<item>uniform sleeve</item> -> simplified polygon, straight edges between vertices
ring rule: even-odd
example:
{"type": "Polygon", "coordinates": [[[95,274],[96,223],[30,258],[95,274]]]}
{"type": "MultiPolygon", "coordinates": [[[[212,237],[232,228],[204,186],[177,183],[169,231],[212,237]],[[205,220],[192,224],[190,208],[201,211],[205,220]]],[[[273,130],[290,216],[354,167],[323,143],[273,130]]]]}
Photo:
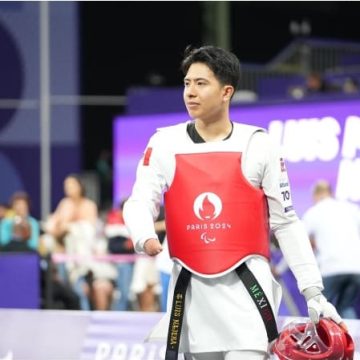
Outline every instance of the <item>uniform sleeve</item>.
{"type": "Polygon", "coordinates": [[[290,183],[287,172],[284,157],[281,155],[279,147],[273,142],[268,134],[264,132],[257,132],[253,136],[249,145],[245,165],[245,174],[248,174],[249,181],[255,186],[262,188],[267,198],[269,213],[270,226],[278,242],[285,259],[293,273],[297,281],[298,287],[301,292],[305,289],[311,286],[316,286],[322,289],[323,287],[321,275],[307,234],[303,224],[299,219],[293,207],[291,194],[290,183]]]}
{"type": "Polygon", "coordinates": [[[123,212],[124,220],[134,244],[135,251],[139,253],[144,253],[143,245],[148,238],[158,238],[154,226],[154,220],[158,217],[162,196],[166,183],[160,167],[158,159],[161,154],[161,150],[159,145],[158,132],[150,140],[145,150],[142,158],[139,162],[137,167],[136,178],[130,197],[125,203],[123,212]]]}

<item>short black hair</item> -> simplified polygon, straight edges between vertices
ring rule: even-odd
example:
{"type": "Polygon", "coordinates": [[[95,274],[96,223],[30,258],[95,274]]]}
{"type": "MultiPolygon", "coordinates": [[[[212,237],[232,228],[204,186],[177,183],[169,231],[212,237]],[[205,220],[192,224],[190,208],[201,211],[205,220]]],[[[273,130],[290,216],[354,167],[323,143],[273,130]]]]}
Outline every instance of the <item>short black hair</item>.
{"type": "Polygon", "coordinates": [[[240,77],[240,62],[236,55],[231,52],[219,47],[209,45],[196,48],[194,48],[190,45],[186,47],[181,65],[181,70],[184,75],[186,75],[190,67],[194,63],[203,63],[209,67],[221,84],[234,86],[234,92],[238,88],[240,77]]]}

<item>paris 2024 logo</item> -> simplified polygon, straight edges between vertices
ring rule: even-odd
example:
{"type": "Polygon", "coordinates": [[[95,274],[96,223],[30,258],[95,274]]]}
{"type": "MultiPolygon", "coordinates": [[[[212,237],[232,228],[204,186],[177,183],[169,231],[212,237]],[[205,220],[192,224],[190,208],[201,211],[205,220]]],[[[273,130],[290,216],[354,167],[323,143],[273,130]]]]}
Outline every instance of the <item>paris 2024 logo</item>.
{"type": "Polygon", "coordinates": [[[187,231],[201,231],[200,235],[200,239],[206,244],[212,243],[216,241],[215,230],[225,230],[231,228],[231,224],[224,222],[220,222],[215,220],[222,214],[223,207],[223,203],[220,197],[216,194],[212,192],[204,192],[197,196],[194,201],[193,205],[193,209],[195,216],[201,221],[193,224],[187,224],[187,231]]]}

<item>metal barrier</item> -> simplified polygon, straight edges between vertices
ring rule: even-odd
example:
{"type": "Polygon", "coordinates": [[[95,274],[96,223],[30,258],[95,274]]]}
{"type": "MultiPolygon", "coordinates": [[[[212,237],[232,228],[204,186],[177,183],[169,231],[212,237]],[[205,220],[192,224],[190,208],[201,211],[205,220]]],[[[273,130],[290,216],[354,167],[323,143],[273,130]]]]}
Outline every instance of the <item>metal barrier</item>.
{"type": "Polygon", "coordinates": [[[241,73],[240,90],[251,90],[257,92],[260,81],[265,79],[276,78],[290,79],[295,76],[304,76],[311,71],[330,74],[335,73],[340,73],[345,74],[349,72],[358,72],[360,75],[360,43],[345,41],[322,39],[299,38],[292,42],[270,61],[265,65],[243,63],[241,67],[241,73]]]}
{"type": "Polygon", "coordinates": [[[84,261],[92,260],[97,261],[104,262],[121,263],[134,262],[136,258],[147,255],[131,254],[115,254],[93,255],[90,257],[79,255],[71,255],[64,253],[53,253],[51,256],[52,261],[55,263],[63,263],[68,261],[72,261],[80,263],[84,261]]]}

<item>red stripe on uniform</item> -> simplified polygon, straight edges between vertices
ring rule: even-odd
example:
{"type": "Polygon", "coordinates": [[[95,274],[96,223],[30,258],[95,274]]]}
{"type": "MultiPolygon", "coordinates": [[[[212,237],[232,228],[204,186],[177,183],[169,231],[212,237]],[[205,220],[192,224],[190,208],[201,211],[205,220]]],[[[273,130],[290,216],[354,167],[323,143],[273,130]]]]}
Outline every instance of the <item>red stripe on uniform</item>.
{"type": "Polygon", "coordinates": [[[148,166],[150,161],[150,157],[152,152],[152,148],[150,146],[148,149],[147,147],[143,160],[143,164],[144,166],[148,166]]]}

